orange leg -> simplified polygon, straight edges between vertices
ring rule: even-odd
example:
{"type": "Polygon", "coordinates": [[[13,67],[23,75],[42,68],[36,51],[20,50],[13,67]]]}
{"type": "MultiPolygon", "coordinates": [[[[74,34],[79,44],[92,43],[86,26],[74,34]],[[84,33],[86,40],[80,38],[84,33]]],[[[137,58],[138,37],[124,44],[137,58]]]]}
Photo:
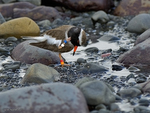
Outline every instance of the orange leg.
{"type": "Polygon", "coordinates": [[[65,64],[61,56],[61,53],[59,53],[60,62],[63,68],[65,66],[71,66],[69,64],[65,64]]]}

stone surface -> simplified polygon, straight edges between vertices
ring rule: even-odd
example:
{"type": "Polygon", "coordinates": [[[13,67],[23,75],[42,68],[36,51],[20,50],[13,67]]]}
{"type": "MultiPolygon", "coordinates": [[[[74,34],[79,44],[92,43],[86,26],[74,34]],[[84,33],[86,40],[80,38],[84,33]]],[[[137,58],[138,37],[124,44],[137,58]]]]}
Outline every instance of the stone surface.
{"type": "Polygon", "coordinates": [[[115,15],[120,16],[137,15],[141,13],[149,13],[150,8],[150,4],[149,0],[121,0],[119,5],[117,7],[114,12],[115,15]]]}
{"type": "Polygon", "coordinates": [[[55,64],[60,63],[60,61],[58,53],[53,52],[48,50],[39,48],[34,46],[30,46],[32,45],[28,44],[34,41],[25,41],[21,43],[16,46],[13,50],[11,54],[11,57],[15,60],[27,63],[27,64],[40,63],[47,65],[51,64],[55,64]]]}
{"type": "Polygon", "coordinates": [[[1,13],[0,14],[0,24],[4,23],[5,21],[6,23],[5,19],[1,13]]]}
{"type": "Polygon", "coordinates": [[[95,24],[97,22],[103,23],[107,23],[109,20],[109,18],[107,14],[103,11],[98,11],[94,13],[91,18],[95,24]]]}
{"type": "Polygon", "coordinates": [[[126,66],[134,65],[139,66],[149,66],[150,64],[150,56],[149,58],[150,54],[150,39],[148,39],[144,41],[143,42],[138,44],[138,45],[135,46],[131,49],[120,56],[119,57],[117,60],[117,62],[124,64],[126,66]]]}
{"type": "Polygon", "coordinates": [[[22,36],[38,36],[40,34],[40,30],[38,25],[31,19],[26,17],[20,17],[22,18],[13,19],[6,22],[0,25],[0,34],[1,38],[3,37],[7,37],[12,36],[20,38],[22,36]]]}
{"type": "Polygon", "coordinates": [[[19,8],[24,9],[24,8],[28,9],[32,9],[32,8],[36,7],[36,6],[28,2],[16,2],[16,3],[2,4],[0,4],[0,12],[1,12],[3,16],[8,18],[9,17],[13,18],[14,14],[13,10],[15,9],[13,8],[19,8]]]}
{"type": "Polygon", "coordinates": [[[150,29],[149,29],[144,32],[139,36],[138,37],[135,42],[135,46],[136,45],[144,41],[149,38],[150,38],[150,29]]]}
{"type": "Polygon", "coordinates": [[[21,82],[22,84],[27,83],[35,83],[39,84],[44,83],[48,83],[58,81],[59,79],[60,74],[54,69],[51,67],[49,67],[45,65],[38,63],[34,63],[36,64],[31,65],[26,72],[26,73],[23,78],[21,82]]]}
{"type": "Polygon", "coordinates": [[[119,91],[118,94],[123,98],[131,98],[129,99],[139,96],[141,94],[141,90],[140,90],[136,88],[127,88],[129,89],[124,89],[119,91]]]}
{"type": "Polygon", "coordinates": [[[130,20],[127,26],[127,30],[130,32],[135,33],[139,33],[139,34],[144,32],[145,31],[150,28],[150,23],[149,22],[150,18],[150,14],[140,14],[136,16],[130,20]]]}
{"type": "Polygon", "coordinates": [[[113,5],[114,7],[113,1],[111,0],[81,0],[83,1],[79,0],[54,0],[48,1],[44,0],[41,2],[45,5],[47,5],[52,6],[50,5],[55,5],[57,6],[58,4],[67,8],[77,11],[86,11],[97,10],[101,10],[108,11],[113,5]]]}
{"type": "Polygon", "coordinates": [[[105,67],[101,65],[94,63],[86,63],[83,68],[80,68],[80,72],[86,74],[96,73],[101,72],[102,73],[107,71],[109,70],[105,67]]]}
{"type": "Polygon", "coordinates": [[[15,8],[14,11],[14,18],[22,17],[26,16],[24,17],[28,17],[34,20],[35,21],[39,21],[47,19],[50,21],[53,21],[58,18],[62,18],[61,17],[59,13],[55,8],[51,7],[41,6],[36,7],[31,9],[23,8],[15,8]]]}
{"type": "Polygon", "coordinates": [[[137,85],[143,93],[150,93],[150,80],[147,81],[143,83],[141,83],[137,85]]]}
{"type": "Polygon", "coordinates": [[[18,2],[29,2],[33,4],[38,6],[41,5],[41,0],[18,0],[18,2]]]}
{"type": "Polygon", "coordinates": [[[0,100],[1,98],[0,105],[0,112],[5,113],[22,113],[20,112],[31,113],[35,112],[38,113],[89,113],[86,103],[86,102],[81,92],[74,86],[69,84],[59,83],[51,83],[49,84],[45,84],[28,87],[11,90],[1,93],[0,94],[0,100]]]}
{"type": "Polygon", "coordinates": [[[84,96],[86,100],[89,105],[93,105],[104,104],[109,105],[114,102],[115,102],[115,97],[113,93],[110,89],[104,82],[96,80],[92,80],[91,78],[89,79],[85,79],[85,77],[82,81],[82,79],[77,82],[77,85],[79,89],[80,89],[84,96]]]}

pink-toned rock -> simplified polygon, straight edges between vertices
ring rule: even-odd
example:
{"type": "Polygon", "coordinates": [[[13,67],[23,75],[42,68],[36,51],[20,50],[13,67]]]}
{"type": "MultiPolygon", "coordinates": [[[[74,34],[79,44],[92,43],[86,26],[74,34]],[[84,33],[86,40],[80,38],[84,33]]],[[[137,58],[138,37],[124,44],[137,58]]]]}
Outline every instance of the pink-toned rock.
{"type": "Polygon", "coordinates": [[[145,82],[137,85],[143,93],[150,93],[150,80],[149,80],[145,82]]]}
{"type": "Polygon", "coordinates": [[[113,1],[114,0],[52,0],[47,2],[47,0],[43,0],[42,2],[43,4],[51,6],[53,4],[59,5],[58,4],[70,9],[77,11],[86,11],[97,10],[95,11],[102,10],[107,11],[114,6],[113,1]]]}
{"type": "Polygon", "coordinates": [[[61,17],[59,13],[55,8],[51,7],[41,6],[37,6],[39,7],[36,7],[32,9],[14,8],[13,12],[14,10],[14,18],[22,17],[26,16],[24,17],[28,17],[34,20],[35,21],[39,21],[48,19],[47,20],[53,21],[57,18],[61,18],[61,17]]]}
{"type": "Polygon", "coordinates": [[[117,62],[122,63],[126,66],[134,65],[137,66],[141,66],[139,67],[144,66],[150,66],[150,56],[149,58],[150,54],[150,38],[148,38],[148,39],[142,42],[135,46],[130,50],[120,56],[117,60],[117,62]]]}
{"type": "Polygon", "coordinates": [[[37,7],[36,6],[28,2],[16,2],[16,3],[2,4],[0,4],[0,11],[4,17],[9,17],[13,18],[13,9],[16,8],[23,8],[21,9],[25,8],[30,9],[37,7]]]}
{"type": "Polygon", "coordinates": [[[135,15],[143,13],[149,13],[150,8],[150,4],[149,0],[122,0],[115,10],[114,13],[114,14],[118,16],[122,16],[135,15]]]}
{"type": "Polygon", "coordinates": [[[45,84],[44,84],[33,86],[22,88],[11,90],[5,92],[1,92],[0,95],[0,113],[89,113],[85,99],[83,95],[79,89],[74,86],[70,84],[60,83],[49,83],[45,84]]]}
{"type": "Polygon", "coordinates": [[[60,63],[60,61],[58,53],[53,52],[48,50],[39,48],[31,45],[29,43],[34,41],[25,41],[21,43],[15,47],[11,54],[11,56],[14,60],[24,62],[28,64],[39,63],[46,64],[44,65],[55,64],[60,63]]]}

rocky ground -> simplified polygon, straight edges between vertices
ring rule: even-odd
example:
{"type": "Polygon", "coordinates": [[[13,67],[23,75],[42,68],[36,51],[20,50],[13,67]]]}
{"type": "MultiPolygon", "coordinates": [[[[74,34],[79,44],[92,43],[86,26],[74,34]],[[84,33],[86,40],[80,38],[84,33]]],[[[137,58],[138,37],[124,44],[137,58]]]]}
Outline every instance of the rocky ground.
{"type": "MultiPolygon", "coordinates": [[[[6,39],[2,38],[0,40],[0,59],[1,63],[0,72],[0,99],[9,97],[17,103],[20,95],[22,96],[26,90],[29,94],[33,96],[32,98],[36,97],[38,92],[41,88],[39,88],[38,84],[50,82],[57,82],[58,84],[50,87],[50,88],[60,90],[64,88],[68,89],[71,87],[58,82],[64,83],[71,84],[79,89],[83,94],[86,100],[90,113],[150,113],[149,104],[150,104],[149,85],[149,72],[141,72],[139,67],[133,66],[124,67],[124,65],[117,62],[121,55],[128,51],[132,50],[134,48],[134,44],[138,36],[140,35],[138,27],[134,28],[134,33],[128,32],[133,30],[129,25],[134,16],[120,17],[114,16],[103,12],[99,12],[95,14],[95,12],[90,12],[88,13],[75,13],[76,17],[71,19],[69,17],[64,19],[57,19],[50,24],[48,20],[42,21],[36,21],[40,28],[40,33],[43,33],[43,31],[62,25],[67,24],[75,25],[81,27],[86,31],[88,40],[88,44],[77,51],[76,55],[73,57],[70,52],[63,54],[64,59],[66,59],[66,63],[68,63],[72,66],[66,67],[61,67],[59,63],[48,65],[48,66],[35,63],[31,64],[21,62],[11,58],[12,52],[16,46],[25,41],[14,37],[10,37],[6,39]],[[94,15],[102,14],[101,18],[97,18],[94,15]],[[19,95],[20,94],[14,93],[19,91],[23,93],[19,95]],[[35,91],[36,93],[32,93],[32,90],[35,91]],[[35,68],[36,72],[32,72],[35,68]],[[31,89],[27,86],[32,86],[31,89]],[[29,78],[31,74],[33,77],[29,78]],[[15,97],[11,95],[16,95],[16,99],[15,97]],[[41,78],[41,73],[43,74],[41,78]],[[23,89],[24,86],[26,89],[23,89]],[[106,48],[106,44],[108,44],[106,48]]],[[[42,91],[49,92],[49,94],[58,95],[62,100],[62,97],[59,92],[47,89],[47,85],[42,85],[42,91]]],[[[63,95],[73,95],[72,92],[78,92],[78,90],[73,88],[63,95]]],[[[4,103],[0,103],[0,107],[3,112],[12,111],[7,109],[7,104],[5,104],[6,108],[2,107],[4,103]]],[[[82,103],[83,103],[81,108],[86,107],[83,110],[79,111],[84,113],[88,112],[86,106],[84,106],[85,103],[83,99],[82,103]]],[[[11,109],[19,112],[26,109],[20,108],[19,110],[11,109]]],[[[36,102],[42,103],[38,99],[36,102]]],[[[80,97],[76,96],[74,97],[78,99],[80,97]]],[[[132,57],[136,57],[135,53],[132,57]]],[[[48,96],[42,93],[41,95],[48,96]]],[[[9,102],[9,99],[4,100],[9,102]]],[[[33,100],[30,104],[35,102],[33,100]]],[[[25,106],[20,103],[21,106],[25,106]]],[[[78,102],[79,107],[80,105],[78,100],[78,102]]],[[[75,99],[70,97],[68,98],[75,99]]]]}

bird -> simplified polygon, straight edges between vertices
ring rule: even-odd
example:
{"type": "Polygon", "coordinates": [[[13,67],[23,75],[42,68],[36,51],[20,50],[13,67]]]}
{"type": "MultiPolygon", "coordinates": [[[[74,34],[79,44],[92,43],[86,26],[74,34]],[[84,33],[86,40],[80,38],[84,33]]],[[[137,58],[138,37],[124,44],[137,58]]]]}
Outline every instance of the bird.
{"type": "Polygon", "coordinates": [[[61,53],[68,52],[72,50],[73,49],[74,49],[73,54],[74,55],[79,45],[80,46],[84,46],[86,43],[86,33],[82,28],[71,25],[64,25],[45,31],[42,36],[33,37],[29,38],[27,37],[23,39],[29,39],[36,40],[36,42],[32,43],[30,43],[30,45],[45,49],[52,51],[57,52],[59,53],[60,63],[63,66],[61,67],[65,66],[68,66],[68,64],[65,64],[61,55],[61,53]]]}

